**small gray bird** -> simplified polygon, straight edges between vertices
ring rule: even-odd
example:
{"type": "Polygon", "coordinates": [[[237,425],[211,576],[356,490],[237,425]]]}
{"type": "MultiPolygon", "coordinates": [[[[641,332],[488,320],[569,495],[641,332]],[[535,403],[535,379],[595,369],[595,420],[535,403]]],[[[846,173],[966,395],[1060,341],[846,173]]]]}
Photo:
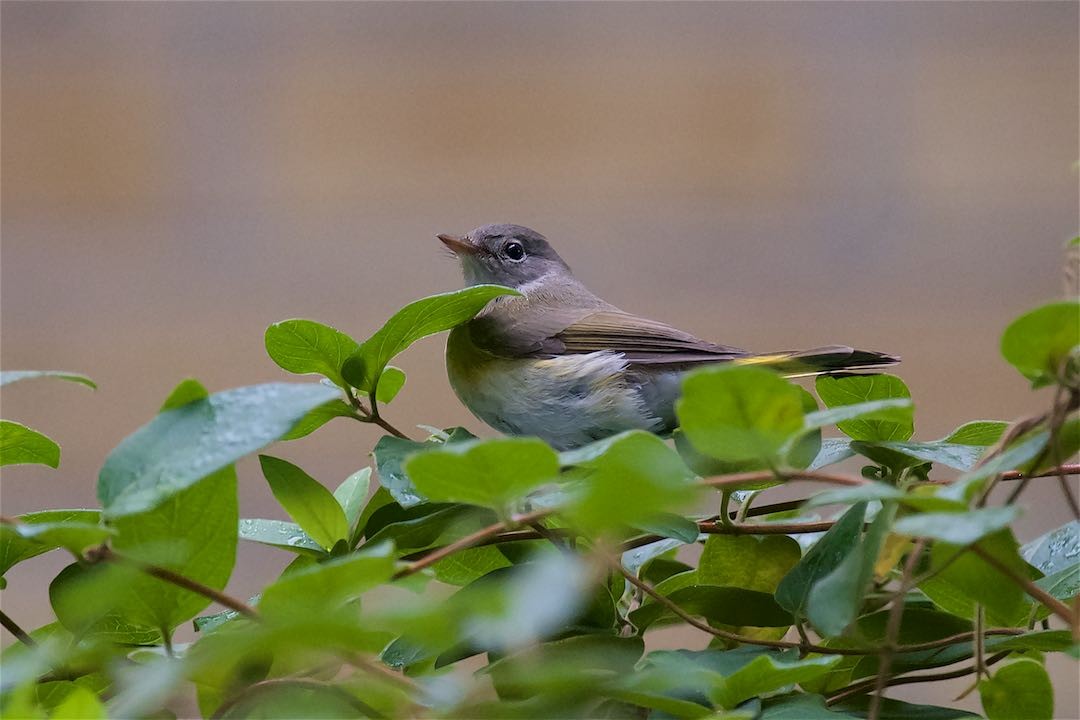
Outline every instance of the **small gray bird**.
{"type": "Polygon", "coordinates": [[[513,288],[522,294],[494,299],[476,318],[450,332],[446,355],[449,380],[458,397],[479,419],[505,434],[537,436],[558,449],[571,449],[632,428],[663,434],[670,433],[677,425],[673,406],[680,392],[681,377],[688,369],[721,362],[762,365],[788,376],[814,375],[853,369],[877,369],[898,363],[897,356],[839,346],[757,355],[732,347],[714,344],[665,324],[624,312],[588,291],[542,235],[530,229],[512,224],[494,224],[478,228],[461,237],[443,234],[437,236],[460,260],[467,285],[496,284],[513,288]]]}

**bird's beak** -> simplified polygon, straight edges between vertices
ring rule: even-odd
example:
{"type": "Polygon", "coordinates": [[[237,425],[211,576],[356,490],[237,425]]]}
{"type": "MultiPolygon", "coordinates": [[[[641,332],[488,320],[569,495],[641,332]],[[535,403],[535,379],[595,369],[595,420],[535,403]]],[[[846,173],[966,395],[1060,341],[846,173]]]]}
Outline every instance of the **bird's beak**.
{"type": "Polygon", "coordinates": [[[438,234],[437,237],[443,244],[455,254],[459,256],[466,255],[475,255],[479,249],[465,238],[447,234],[438,234]]]}

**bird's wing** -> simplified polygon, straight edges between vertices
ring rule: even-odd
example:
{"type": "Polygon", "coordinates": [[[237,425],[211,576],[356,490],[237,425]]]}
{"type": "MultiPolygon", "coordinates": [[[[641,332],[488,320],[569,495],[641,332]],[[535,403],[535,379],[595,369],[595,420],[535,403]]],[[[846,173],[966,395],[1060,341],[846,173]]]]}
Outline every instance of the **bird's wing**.
{"type": "Polygon", "coordinates": [[[475,344],[497,355],[516,357],[546,357],[607,351],[622,353],[632,364],[652,365],[715,362],[745,355],[745,351],[704,341],[668,325],[613,309],[537,307],[533,306],[527,313],[494,313],[470,322],[470,335],[475,344]]]}

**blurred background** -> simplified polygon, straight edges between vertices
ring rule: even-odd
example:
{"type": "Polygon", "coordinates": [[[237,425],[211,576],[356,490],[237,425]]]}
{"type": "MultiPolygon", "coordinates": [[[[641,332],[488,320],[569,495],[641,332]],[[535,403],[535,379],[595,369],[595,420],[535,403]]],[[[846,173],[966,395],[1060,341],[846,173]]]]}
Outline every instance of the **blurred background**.
{"type": "MultiPolygon", "coordinates": [[[[2,368],[84,371],[100,383],[98,392],[50,380],[21,383],[3,392],[3,416],[29,424],[60,441],[64,457],[59,471],[28,466],[4,469],[2,512],[95,505],[95,476],[108,450],[151,417],[177,381],[195,375],[212,390],[286,378],[264,354],[265,326],[289,317],[317,318],[362,339],[407,301],[460,286],[460,274],[433,237],[491,222],[523,223],[546,234],[592,290],[625,309],[667,321],[718,342],[762,351],[841,343],[898,353],[917,406],[917,438],[938,438],[966,419],[1013,419],[1046,404],[998,355],[999,333],[1016,314],[1062,294],[1062,244],[1078,229],[1078,3],[399,4],[395,3],[2,3],[2,368]]],[[[399,426],[462,424],[489,433],[460,406],[444,378],[441,338],[432,338],[400,357],[410,382],[387,414],[399,426]]],[[[338,420],[307,439],[274,449],[331,486],[368,461],[376,430],[338,420]]],[[[3,608],[29,628],[48,621],[46,582],[68,560],[54,552],[12,570],[3,608]]],[[[244,597],[267,582],[284,565],[278,555],[244,544],[230,589],[244,597]]],[[[1028,491],[1022,541],[1069,518],[1052,485],[1028,491]]],[[[283,517],[251,460],[240,464],[242,516],[283,517]]],[[[1059,684],[1058,713],[1078,707],[1073,663],[1059,684]]],[[[948,703],[949,692],[918,685],[894,696],[948,703]]]]}

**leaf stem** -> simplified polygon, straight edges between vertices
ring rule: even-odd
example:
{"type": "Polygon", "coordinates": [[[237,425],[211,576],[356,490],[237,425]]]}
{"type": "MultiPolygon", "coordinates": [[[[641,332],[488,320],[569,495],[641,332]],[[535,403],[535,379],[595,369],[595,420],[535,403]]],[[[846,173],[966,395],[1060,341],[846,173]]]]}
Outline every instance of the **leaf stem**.
{"type": "Polygon", "coordinates": [[[372,393],[371,397],[372,408],[369,410],[356,395],[351,388],[347,388],[346,391],[347,398],[359,415],[355,417],[362,422],[375,424],[394,436],[403,439],[410,439],[407,435],[400,431],[381,416],[378,411],[377,401],[372,393]]]}
{"type": "Polygon", "coordinates": [[[14,620],[0,609],[0,624],[6,629],[20,642],[27,647],[34,648],[37,644],[14,620]]]}

